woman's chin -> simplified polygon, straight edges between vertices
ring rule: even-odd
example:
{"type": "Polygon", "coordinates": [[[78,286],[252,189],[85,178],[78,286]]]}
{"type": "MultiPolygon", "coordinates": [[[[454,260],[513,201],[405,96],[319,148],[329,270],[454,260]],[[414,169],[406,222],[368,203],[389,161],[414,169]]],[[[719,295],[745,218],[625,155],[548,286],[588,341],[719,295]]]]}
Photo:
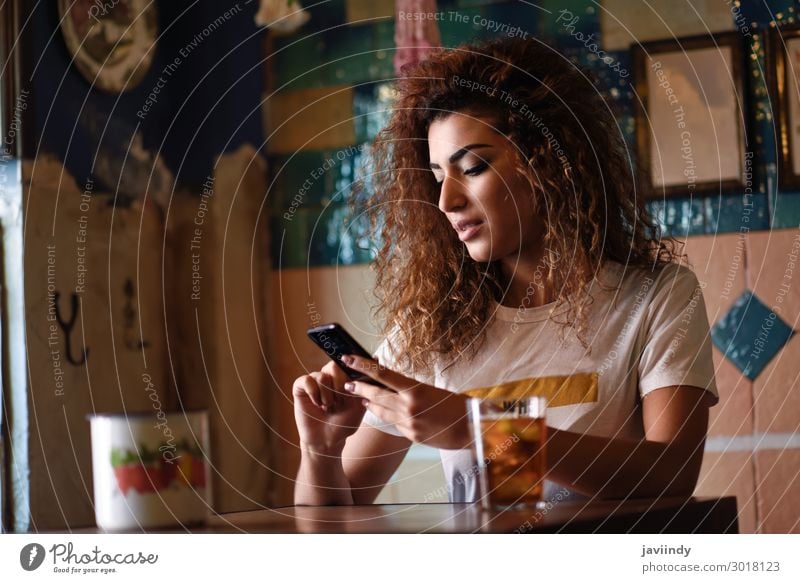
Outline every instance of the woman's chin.
{"type": "Polygon", "coordinates": [[[506,260],[517,262],[523,257],[528,256],[532,251],[523,249],[509,241],[476,241],[469,241],[465,244],[467,253],[475,262],[482,263],[488,263],[506,260]]]}
{"type": "Polygon", "coordinates": [[[467,252],[474,261],[480,263],[487,263],[497,259],[488,246],[477,244],[466,244],[467,252]]]}

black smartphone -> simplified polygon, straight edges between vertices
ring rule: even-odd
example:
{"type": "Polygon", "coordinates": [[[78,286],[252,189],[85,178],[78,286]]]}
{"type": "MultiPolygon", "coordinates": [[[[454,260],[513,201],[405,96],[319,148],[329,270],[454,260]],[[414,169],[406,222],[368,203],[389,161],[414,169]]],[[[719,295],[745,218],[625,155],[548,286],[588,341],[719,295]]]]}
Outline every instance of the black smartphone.
{"type": "Polygon", "coordinates": [[[374,358],[338,323],[329,323],[311,328],[307,331],[309,338],[327,354],[344,372],[349,379],[368,382],[386,388],[383,384],[346,366],[342,361],[341,357],[348,354],[361,356],[370,359],[374,358]]]}

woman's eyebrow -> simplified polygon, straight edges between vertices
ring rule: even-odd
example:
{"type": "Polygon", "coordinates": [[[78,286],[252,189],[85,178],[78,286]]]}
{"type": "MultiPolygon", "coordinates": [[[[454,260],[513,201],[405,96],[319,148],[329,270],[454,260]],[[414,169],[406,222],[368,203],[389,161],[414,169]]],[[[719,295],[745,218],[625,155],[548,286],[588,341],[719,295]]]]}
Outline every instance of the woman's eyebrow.
{"type": "MultiPolygon", "coordinates": [[[[490,144],[483,144],[477,143],[465,146],[461,148],[455,152],[449,157],[448,161],[451,165],[456,162],[464,156],[468,152],[479,148],[492,147],[490,144]]],[[[439,169],[441,168],[438,164],[434,163],[430,163],[430,169],[439,169]]]]}

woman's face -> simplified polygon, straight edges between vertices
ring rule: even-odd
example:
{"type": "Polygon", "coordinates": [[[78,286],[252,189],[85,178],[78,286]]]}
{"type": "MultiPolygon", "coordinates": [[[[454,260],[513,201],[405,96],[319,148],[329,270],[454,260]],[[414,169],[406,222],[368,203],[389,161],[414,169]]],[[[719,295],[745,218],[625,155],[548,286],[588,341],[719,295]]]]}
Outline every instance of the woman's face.
{"type": "Polygon", "coordinates": [[[494,129],[492,123],[486,119],[456,112],[431,123],[428,133],[430,167],[440,188],[438,206],[447,217],[472,258],[479,262],[525,259],[539,259],[543,221],[535,216],[531,187],[528,181],[515,170],[516,147],[504,135],[494,129]]]}

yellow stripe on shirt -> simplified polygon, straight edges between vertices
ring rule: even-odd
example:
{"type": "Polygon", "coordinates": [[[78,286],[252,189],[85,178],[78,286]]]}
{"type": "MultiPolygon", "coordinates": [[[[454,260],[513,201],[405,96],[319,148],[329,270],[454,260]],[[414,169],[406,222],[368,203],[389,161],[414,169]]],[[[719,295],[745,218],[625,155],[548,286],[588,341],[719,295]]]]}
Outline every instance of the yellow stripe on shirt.
{"type": "Polygon", "coordinates": [[[464,392],[467,396],[483,398],[506,398],[515,399],[533,396],[543,396],[547,398],[549,407],[556,407],[598,401],[598,382],[599,374],[595,373],[577,373],[565,376],[555,376],[521,379],[487,387],[470,389],[464,392]]]}

